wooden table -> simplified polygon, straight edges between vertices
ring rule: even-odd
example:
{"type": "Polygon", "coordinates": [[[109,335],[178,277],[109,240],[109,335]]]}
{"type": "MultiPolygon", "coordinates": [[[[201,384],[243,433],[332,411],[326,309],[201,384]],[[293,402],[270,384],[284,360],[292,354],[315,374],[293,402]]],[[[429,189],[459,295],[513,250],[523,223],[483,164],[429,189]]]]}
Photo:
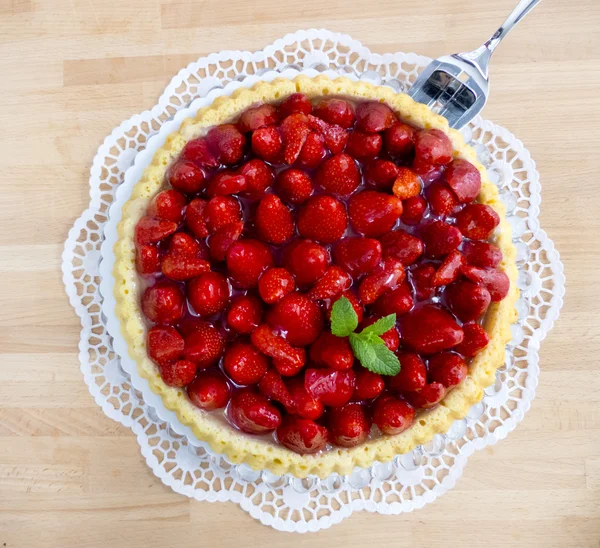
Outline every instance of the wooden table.
{"type": "Polygon", "coordinates": [[[600,5],[597,0],[546,0],[516,29],[498,51],[492,65],[493,91],[485,116],[512,130],[527,146],[536,160],[543,184],[542,224],[559,249],[566,268],[568,295],[559,321],[542,347],[542,372],[536,400],[524,421],[505,441],[473,456],[456,488],[433,504],[412,514],[390,517],[361,513],[318,535],[289,536],[262,526],[233,504],[198,503],[176,494],[156,479],[145,464],[131,431],[108,419],[93,402],[79,372],[77,354],[79,323],[65,297],[60,274],[60,254],[68,229],[88,203],[88,171],[97,147],[111,129],[132,114],[151,107],[175,71],[199,56],[222,49],[256,49],[297,28],[322,27],[350,34],[376,52],[413,51],[430,56],[473,48],[498,25],[517,0],[388,0],[379,2],[303,0],[301,10],[293,0],[231,1],[0,0],[0,176],[0,547],[71,547],[226,546],[241,545],[283,546],[291,542],[303,546],[413,545],[583,547],[600,545],[600,338],[598,149],[600,141],[600,5]]]}

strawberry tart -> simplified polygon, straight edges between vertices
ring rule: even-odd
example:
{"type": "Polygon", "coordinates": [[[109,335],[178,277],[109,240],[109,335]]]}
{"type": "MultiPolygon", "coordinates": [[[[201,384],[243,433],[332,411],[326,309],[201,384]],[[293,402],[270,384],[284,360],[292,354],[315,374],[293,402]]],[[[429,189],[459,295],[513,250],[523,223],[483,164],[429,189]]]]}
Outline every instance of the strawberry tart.
{"type": "Polygon", "coordinates": [[[292,80],[279,79],[221,97],[189,119],[159,149],[123,209],[115,251],[117,313],[130,354],[152,389],[195,435],[232,461],[295,476],[343,474],[404,453],[444,432],[478,402],[503,363],[517,296],[515,254],[503,205],[472,150],[444,119],[405,95],[363,82],[302,76],[292,80]]]}

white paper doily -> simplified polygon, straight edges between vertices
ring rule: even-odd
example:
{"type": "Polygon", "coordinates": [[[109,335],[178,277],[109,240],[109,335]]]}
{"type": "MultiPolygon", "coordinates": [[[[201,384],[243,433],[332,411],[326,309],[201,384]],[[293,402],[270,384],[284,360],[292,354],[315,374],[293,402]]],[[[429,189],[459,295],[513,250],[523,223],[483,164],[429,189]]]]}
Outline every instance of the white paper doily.
{"type": "Polygon", "coordinates": [[[419,508],[453,487],[473,451],[495,443],[513,429],[529,408],[538,382],[539,345],[558,316],[564,292],[564,275],[557,251],[539,225],[540,184],[533,160],[521,142],[503,128],[479,118],[463,130],[467,141],[472,141],[493,182],[499,186],[508,210],[518,251],[520,299],[518,303],[519,322],[513,328],[513,339],[507,348],[506,363],[481,402],[473,407],[465,420],[456,421],[448,433],[387,464],[376,464],[369,469],[357,469],[352,475],[303,480],[254,471],[244,465],[233,465],[220,455],[213,455],[180,424],[155,395],[144,389],[143,380],[123,368],[107,329],[100,291],[100,251],[109,208],[134,158],[163,124],[196,99],[217,93],[231,81],[244,82],[250,75],[272,78],[271,71],[314,69],[319,72],[331,70],[406,90],[429,59],[413,54],[375,54],[347,36],[320,30],[308,30],[289,35],[258,52],[222,52],[201,59],[177,73],[154,108],[124,122],[105,139],[94,160],[90,180],[90,205],[70,231],[63,255],[63,277],[69,299],[82,321],[79,358],[83,375],[93,397],[106,415],[133,429],[149,467],[164,483],[176,491],[199,500],[235,502],[261,522],[282,531],[307,532],[328,527],[359,509],[393,515],[419,508]]]}

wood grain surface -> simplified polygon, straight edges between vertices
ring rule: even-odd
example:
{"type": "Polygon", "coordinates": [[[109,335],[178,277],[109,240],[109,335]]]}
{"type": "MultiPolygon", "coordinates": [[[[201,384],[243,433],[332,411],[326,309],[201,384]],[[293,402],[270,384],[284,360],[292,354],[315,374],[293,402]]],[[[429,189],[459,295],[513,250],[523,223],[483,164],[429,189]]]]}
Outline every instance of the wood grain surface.
{"type": "Polygon", "coordinates": [[[349,34],[377,52],[412,51],[431,56],[471,49],[488,37],[510,11],[517,0],[344,0],[280,0],[153,0],[0,0],[0,547],[30,547],[269,546],[438,546],[600,547],[600,227],[598,177],[600,130],[600,5],[599,0],[545,0],[508,36],[492,62],[492,95],[483,115],[513,131],[526,145],[536,160],[543,186],[541,222],[561,253],[567,276],[566,302],[558,323],[542,346],[540,384],[531,410],[509,438],[473,456],[456,487],[436,502],[411,514],[394,517],[360,513],[321,533],[293,537],[262,526],[232,503],[200,503],[171,492],[147,468],[131,431],[108,419],[94,403],[79,372],[77,353],[79,323],[66,298],[60,277],[60,253],[69,228],[88,203],[88,171],[97,147],[112,128],[133,114],[152,107],[174,72],[199,56],[223,49],[257,49],[298,28],[323,27],[349,34]]]}

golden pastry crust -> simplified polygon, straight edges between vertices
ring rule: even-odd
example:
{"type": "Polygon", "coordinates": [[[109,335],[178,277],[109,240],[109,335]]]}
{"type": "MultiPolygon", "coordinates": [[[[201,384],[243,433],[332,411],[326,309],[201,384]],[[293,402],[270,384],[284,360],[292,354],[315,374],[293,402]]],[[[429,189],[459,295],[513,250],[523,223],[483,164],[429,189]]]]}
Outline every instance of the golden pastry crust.
{"type": "Polygon", "coordinates": [[[119,239],[115,245],[116,262],[114,266],[116,311],[131,356],[136,362],[140,375],[147,379],[152,390],[160,395],[166,407],[176,413],[180,421],[191,428],[198,439],[206,441],[215,452],[224,454],[234,463],[246,463],[255,469],[267,469],[276,474],[289,473],[301,478],[313,474],[323,478],[334,472],[349,474],[355,466],[368,467],[375,461],[385,462],[431,440],[435,434],[446,432],[454,420],[464,418],[472,405],[481,400],[484,389],[494,382],[496,369],[504,363],[506,343],[511,339],[510,325],[516,320],[515,303],[518,297],[516,285],[517,271],[515,262],[516,252],[511,239],[511,229],[496,187],[489,180],[485,169],[478,161],[474,150],[466,144],[458,131],[449,128],[446,119],[433,113],[425,105],[414,102],[408,95],[395,93],[392,89],[341,77],[333,80],[323,76],[312,78],[300,76],[293,80],[277,79],[270,83],[260,82],[250,89],[241,87],[231,95],[217,98],[210,106],[200,109],[195,118],[185,119],[179,130],[168,136],[163,147],[158,150],[124,206],[122,219],[118,226],[119,239]],[[380,437],[350,449],[334,448],[316,455],[300,455],[276,443],[270,438],[255,437],[236,430],[220,415],[207,413],[192,405],[184,391],[165,385],[146,351],[146,326],[140,308],[141,286],[135,266],[134,228],[155,195],[163,188],[166,169],[176,159],[187,142],[204,134],[208,128],[234,120],[247,108],[258,103],[277,103],[296,91],[303,93],[310,98],[332,95],[358,99],[378,100],[387,104],[405,121],[419,128],[436,128],[445,132],[452,141],[455,157],[466,159],[475,165],[481,173],[482,185],[479,201],[494,208],[501,218],[496,244],[501,248],[504,258],[501,266],[510,278],[511,288],[505,300],[490,305],[484,326],[491,339],[489,345],[471,361],[467,378],[449,393],[437,407],[420,413],[412,426],[398,435],[380,437]]]}

